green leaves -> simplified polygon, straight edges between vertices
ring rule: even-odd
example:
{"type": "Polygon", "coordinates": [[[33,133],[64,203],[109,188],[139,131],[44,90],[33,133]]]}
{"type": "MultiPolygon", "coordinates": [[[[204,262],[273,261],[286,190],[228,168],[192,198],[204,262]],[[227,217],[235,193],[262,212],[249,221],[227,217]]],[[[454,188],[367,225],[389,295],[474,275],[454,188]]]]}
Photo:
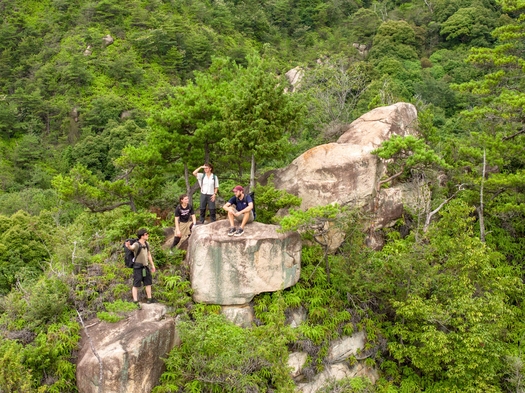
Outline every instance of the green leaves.
{"type": "Polygon", "coordinates": [[[184,391],[206,391],[243,392],[250,389],[264,390],[270,387],[285,392],[291,392],[293,385],[288,373],[286,362],[286,342],[273,327],[255,327],[251,329],[244,329],[227,322],[222,316],[212,314],[205,316],[198,316],[195,322],[181,322],[177,324],[182,342],[180,347],[173,350],[166,362],[167,372],[161,376],[161,385],[153,389],[154,393],[168,392],[176,387],[184,387],[184,391]]]}
{"type": "MultiPolygon", "coordinates": [[[[388,344],[392,355],[400,362],[409,361],[412,366],[420,370],[438,386],[453,387],[462,391],[477,391],[482,387],[488,391],[497,389],[497,378],[503,367],[499,355],[506,350],[502,340],[508,325],[516,318],[513,308],[506,303],[508,296],[523,289],[516,274],[504,265],[501,255],[490,250],[473,235],[471,226],[465,217],[469,210],[460,203],[451,203],[438,225],[428,237],[429,246],[422,248],[416,244],[400,254],[389,256],[396,261],[410,261],[411,268],[418,268],[418,274],[412,275],[406,293],[391,299],[397,317],[390,332],[395,339],[388,344]]],[[[382,253],[390,253],[388,248],[382,253]]]]}

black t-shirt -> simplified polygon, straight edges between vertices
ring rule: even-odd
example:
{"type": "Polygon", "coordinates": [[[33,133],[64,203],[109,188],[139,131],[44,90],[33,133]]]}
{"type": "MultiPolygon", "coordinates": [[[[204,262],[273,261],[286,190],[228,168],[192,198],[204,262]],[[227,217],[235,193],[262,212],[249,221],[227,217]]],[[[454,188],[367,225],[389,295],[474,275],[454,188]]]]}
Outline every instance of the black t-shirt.
{"type": "Polygon", "coordinates": [[[180,204],[176,207],[175,212],[175,217],[179,217],[179,222],[185,223],[189,221],[191,216],[195,214],[192,205],[188,204],[186,208],[183,208],[180,204]]]}

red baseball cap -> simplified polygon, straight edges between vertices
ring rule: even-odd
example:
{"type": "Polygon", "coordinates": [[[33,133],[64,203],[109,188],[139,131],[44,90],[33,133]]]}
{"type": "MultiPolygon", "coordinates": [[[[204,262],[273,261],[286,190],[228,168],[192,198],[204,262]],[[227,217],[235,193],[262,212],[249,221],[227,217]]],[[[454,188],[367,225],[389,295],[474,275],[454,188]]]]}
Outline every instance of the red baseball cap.
{"type": "Polygon", "coordinates": [[[233,190],[234,191],[239,191],[244,192],[244,188],[242,186],[238,185],[234,187],[233,190]]]}

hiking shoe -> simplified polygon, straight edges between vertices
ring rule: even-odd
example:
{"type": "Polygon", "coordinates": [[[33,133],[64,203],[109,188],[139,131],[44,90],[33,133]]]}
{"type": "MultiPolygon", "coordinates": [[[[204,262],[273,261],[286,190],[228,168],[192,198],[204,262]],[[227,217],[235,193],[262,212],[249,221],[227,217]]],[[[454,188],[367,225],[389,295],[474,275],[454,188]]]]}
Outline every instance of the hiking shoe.
{"type": "Polygon", "coordinates": [[[157,303],[158,302],[154,299],[152,298],[148,298],[146,303],[149,304],[157,303]]]}
{"type": "Polygon", "coordinates": [[[232,227],[231,227],[228,232],[228,236],[233,236],[236,232],[236,228],[232,227]]]}
{"type": "Polygon", "coordinates": [[[137,307],[140,311],[141,307],[139,301],[133,301],[133,302],[137,307]]]}
{"type": "Polygon", "coordinates": [[[240,228],[236,230],[234,234],[234,236],[239,236],[243,235],[244,231],[242,228],[240,228]]]}

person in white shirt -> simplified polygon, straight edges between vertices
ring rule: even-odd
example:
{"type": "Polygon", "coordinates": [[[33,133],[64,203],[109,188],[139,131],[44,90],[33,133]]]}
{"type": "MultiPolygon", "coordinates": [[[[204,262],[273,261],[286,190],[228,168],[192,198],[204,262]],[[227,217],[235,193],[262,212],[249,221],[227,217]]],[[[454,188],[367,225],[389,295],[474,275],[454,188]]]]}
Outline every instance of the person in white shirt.
{"type": "Polygon", "coordinates": [[[207,163],[193,171],[193,174],[197,179],[201,188],[200,201],[200,213],[199,222],[203,225],[206,215],[206,207],[208,207],[210,214],[210,221],[212,222],[216,221],[216,207],[215,203],[219,185],[218,177],[213,174],[213,167],[211,164],[207,163]],[[204,169],[204,173],[199,173],[200,169],[204,169]]]}

